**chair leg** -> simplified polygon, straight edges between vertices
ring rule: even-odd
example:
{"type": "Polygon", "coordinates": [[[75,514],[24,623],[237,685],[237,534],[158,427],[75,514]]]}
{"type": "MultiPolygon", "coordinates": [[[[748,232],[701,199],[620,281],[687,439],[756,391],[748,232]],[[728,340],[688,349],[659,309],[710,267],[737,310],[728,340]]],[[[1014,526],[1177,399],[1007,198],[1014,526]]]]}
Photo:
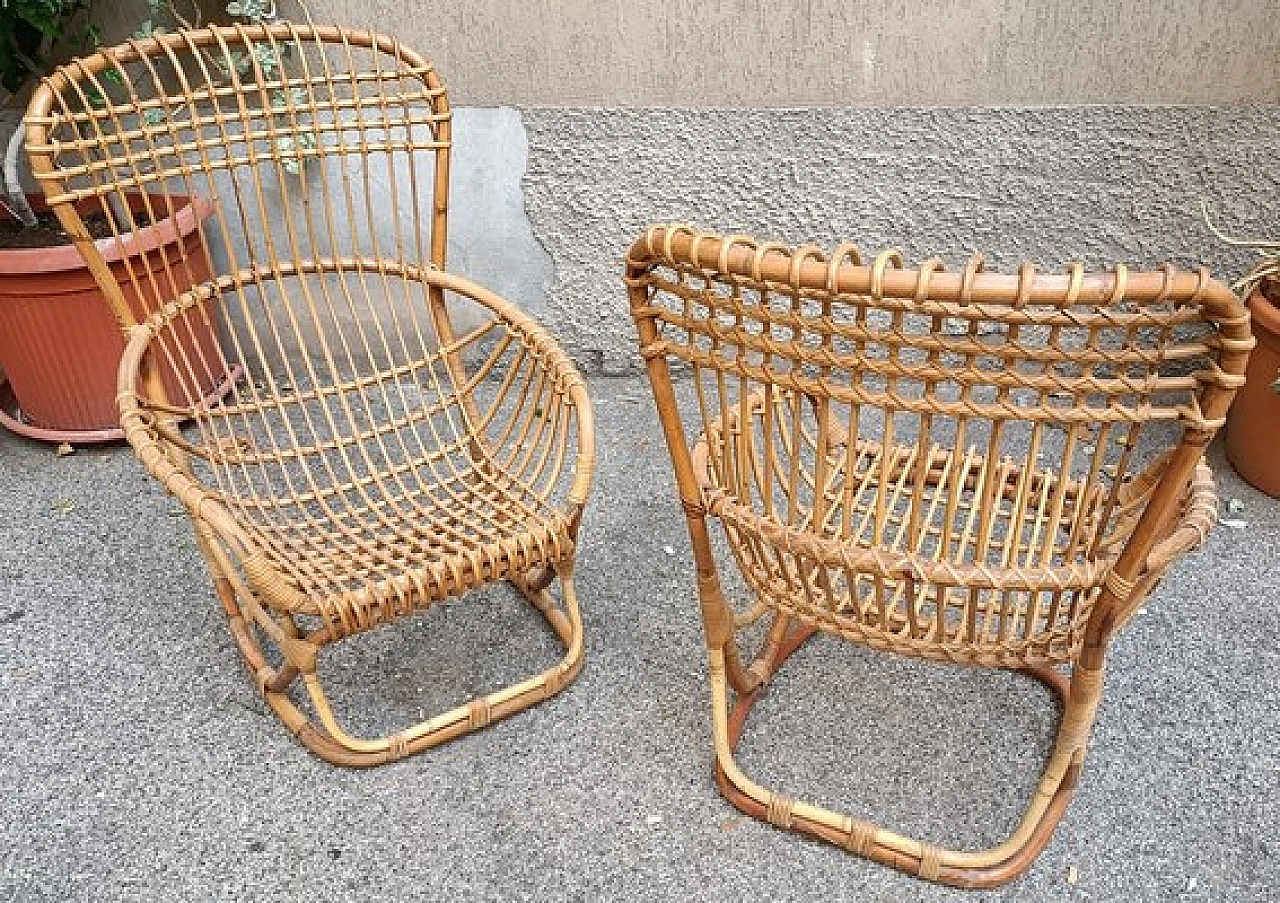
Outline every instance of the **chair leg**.
{"type": "Polygon", "coordinates": [[[988,888],[1004,884],[1026,871],[1048,841],[1074,793],[1100,695],[1102,673],[1077,666],[1069,683],[1064,675],[1050,667],[1028,669],[1028,674],[1042,681],[1061,697],[1063,711],[1054,749],[1037,788],[1018,826],[1003,843],[983,851],[969,852],[941,848],[890,831],[871,823],[789,798],[758,785],[743,773],[733,756],[750,711],[773,672],[815,632],[810,627],[791,631],[776,648],[759,689],[739,695],[730,709],[724,650],[712,649],[708,655],[713,708],[717,783],[724,796],[743,812],[774,825],[819,838],[861,856],[935,882],[966,888],[988,888]]]}
{"type": "Polygon", "coordinates": [[[331,641],[316,634],[304,638],[288,614],[276,625],[254,599],[241,597],[249,591],[235,579],[216,575],[215,585],[228,615],[231,631],[264,700],[290,731],[313,753],[333,764],[348,767],[371,767],[401,759],[485,727],[553,696],[575,679],[583,664],[583,630],[574,584],[572,561],[556,564],[552,575],[560,581],[564,606],[558,605],[546,587],[533,591],[524,580],[512,582],[542,615],[567,649],[558,664],[523,680],[390,735],[370,740],[353,736],[340,725],[329,704],[317,668],[317,652],[331,641]],[[273,669],[256,631],[270,633],[283,652],[287,664],[273,669]],[[311,716],[292,700],[289,690],[299,677],[315,713],[311,716]]]}
{"type": "Polygon", "coordinates": [[[580,644],[581,638],[581,627],[576,600],[569,591],[565,595],[565,611],[547,589],[558,577],[556,570],[552,566],[547,566],[531,577],[513,577],[509,582],[526,600],[544,616],[553,630],[566,646],[572,646],[576,632],[580,644]]]}

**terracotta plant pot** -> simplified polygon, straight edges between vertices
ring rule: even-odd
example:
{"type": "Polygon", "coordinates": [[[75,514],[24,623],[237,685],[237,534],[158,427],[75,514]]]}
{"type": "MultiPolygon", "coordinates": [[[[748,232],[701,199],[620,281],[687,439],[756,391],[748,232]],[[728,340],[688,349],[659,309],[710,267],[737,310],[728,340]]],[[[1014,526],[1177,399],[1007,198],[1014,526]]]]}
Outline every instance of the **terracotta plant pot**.
{"type": "MultiPolygon", "coordinates": [[[[88,442],[121,439],[115,401],[116,369],[124,347],[123,334],[76,247],[64,245],[44,248],[0,250],[0,366],[8,380],[7,397],[0,396],[0,423],[25,436],[50,441],[88,442]]],[[[179,207],[172,215],[138,231],[122,243],[111,237],[97,242],[139,319],[158,305],[146,273],[150,270],[164,302],[209,277],[211,269],[196,226],[213,211],[206,199],[174,198],[179,207]],[[128,257],[143,291],[135,290],[124,261],[128,257]],[[175,284],[189,272],[187,284],[175,284]]],[[[199,323],[184,342],[192,360],[219,361],[214,330],[199,323]]],[[[200,397],[219,397],[225,389],[227,373],[196,373],[200,397]]],[[[162,374],[171,400],[181,405],[194,402],[176,375],[164,368],[162,374]]],[[[143,209],[141,195],[128,198],[131,208],[143,209]]],[[[42,199],[32,197],[33,207],[43,209],[42,199]]]]}
{"type": "Polygon", "coordinates": [[[1274,498],[1280,498],[1280,395],[1271,390],[1271,385],[1280,375],[1280,310],[1258,290],[1247,299],[1252,318],[1252,328],[1257,341],[1246,370],[1246,383],[1238,392],[1228,415],[1226,427],[1226,453],[1231,464],[1246,481],[1274,498]]]}

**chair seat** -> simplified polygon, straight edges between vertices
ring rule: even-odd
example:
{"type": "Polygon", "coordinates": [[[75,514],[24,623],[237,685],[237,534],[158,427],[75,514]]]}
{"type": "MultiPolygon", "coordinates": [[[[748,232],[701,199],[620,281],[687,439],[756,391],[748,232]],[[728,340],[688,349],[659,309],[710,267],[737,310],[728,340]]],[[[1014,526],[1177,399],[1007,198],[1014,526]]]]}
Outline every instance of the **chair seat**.
{"type": "Polygon", "coordinates": [[[251,516],[246,524],[271,570],[283,580],[290,593],[274,594],[276,601],[299,594],[307,600],[287,606],[295,611],[325,615],[348,632],[366,629],[374,623],[491,582],[518,576],[567,555],[573,548],[568,519],[495,464],[488,460],[449,478],[406,490],[402,479],[394,490],[384,481],[365,488],[357,505],[349,492],[328,498],[324,506],[313,503],[295,505],[287,522],[251,516]]]}
{"type": "MultiPolygon", "coordinates": [[[[927,658],[1020,667],[1073,661],[1112,558],[1094,554],[1093,541],[1108,499],[1098,486],[1006,459],[990,462],[975,449],[947,449],[934,445],[922,451],[916,443],[887,444],[857,439],[849,452],[840,436],[831,440],[824,491],[819,499],[810,473],[803,497],[775,496],[766,511],[756,484],[745,499],[740,487],[722,485],[726,468],[712,466],[708,443],[718,441],[714,428],[710,440],[704,434],[693,453],[706,510],[721,519],[747,583],[767,604],[821,628],[871,646],[927,658]]],[[[747,471],[764,472],[760,450],[747,448],[747,471]]],[[[790,448],[773,451],[776,461],[789,461],[790,448]]]]}

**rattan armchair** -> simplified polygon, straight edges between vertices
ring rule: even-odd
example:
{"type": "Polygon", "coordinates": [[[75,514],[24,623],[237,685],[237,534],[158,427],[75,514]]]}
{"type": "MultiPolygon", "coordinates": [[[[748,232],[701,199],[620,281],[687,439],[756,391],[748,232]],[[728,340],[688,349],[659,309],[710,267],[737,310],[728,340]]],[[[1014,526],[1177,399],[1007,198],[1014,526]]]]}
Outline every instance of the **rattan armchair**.
{"type": "Polygon", "coordinates": [[[996,886],[1023,872],[1048,841],[1074,791],[1102,689],[1104,656],[1109,643],[1179,555],[1201,541],[1216,517],[1214,484],[1202,455],[1240,383],[1252,340],[1246,309],[1205,271],[1088,274],[1078,264],[1063,275],[985,273],[977,257],[961,272],[945,272],[936,258],[908,270],[898,252],[883,253],[864,266],[854,246],[794,248],[658,225],[632,247],[626,264],[630,301],[691,537],[709,657],[718,784],[728,799],[748,813],[933,881],[969,887],[996,886]],[[979,853],[949,850],[765,788],[743,773],[733,757],[750,710],[783,661],[817,631],[878,649],[944,662],[1020,670],[1052,687],[1063,704],[1056,742],[1033,798],[1010,838],[979,853]],[[747,610],[726,600],[707,526],[713,517],[757,602],[747,610]],[[739,651],[744,629],[761,628],[759,653],[750,660],[739,651]],[[690,378],[673,381],[673,364],[690,378]]]}
{"type": "Polygon", "coordinates": [[[573,580],[576,537],[595,462],[592,412],[583,380],[547,333],[511,303],[445,269],[451,128],[447,95],[429,61],[388,37],[333,28],[283,24],[173,32],[107,49],[57,70],[35,93],[27,117],[27,148],[48,201],[81,249],[128,337],[117,384],[121,424],[140,461],[187,509],[242,656],[270,707],[310,750],[336,764],[365,767],[398,759],[504,718],[563,689],[581,669],[584,642],[573,580]],[[448,598],[505,580],[540,612],[567,649],[561,661],[516,683],[384,737],[352,737],[333,712],[316,668],[322,649],[448,598]],[[188,243],[139,248],[166,218],[195,215],[200,225],[188,243]],[[244,373],[221,405],[192,404],[203,374],[244,373]],[[148,314],[127,302],[120,284],[164,304],[148,314]],[[103,242],[132,248],[114,264],[104,264],[103,242]],[[175,296],[156,285],[154,268],[172,285],[195,286],[175,296]],[[152,269],[133,261],[162,258],[152,269]]]}

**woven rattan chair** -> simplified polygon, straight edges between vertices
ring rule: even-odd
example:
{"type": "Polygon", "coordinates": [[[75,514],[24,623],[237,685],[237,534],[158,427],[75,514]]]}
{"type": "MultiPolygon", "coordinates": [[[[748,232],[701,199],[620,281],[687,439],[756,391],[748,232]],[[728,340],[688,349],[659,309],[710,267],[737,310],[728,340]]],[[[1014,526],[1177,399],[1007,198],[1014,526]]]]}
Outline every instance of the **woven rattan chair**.
{"type": "MultiPolygon", "coordinates": [[[[573,586],[575,539],[593,470],[593,420],[584,383],[562,351],[528,316],[491,292],[445,270],[451,126],[447,95],[429,62],[392,39],[367,33],[280,24],[170,33],[108,49],[59,69],[35,94],[27,118],[27,147],[47,199],[84,252],[129,339],[119,370],[119,411],[125,434],[145,466],[188,510],[236,641],[268,704],[308,748],[331,762],[359,767],[391,761],[484,726],[555,694],[576,676],[582,662],[582,628],[573,586]],[[317,655],[332,644],[469,590],[507,580],[542,614],[568,651],[555,666],[411,727],[373,740],[354,737],[338,723],[318,677],[317,655]],[[102,258],[103,241],[137,245],[139,229],[163,219],[197,196],[212,207],[191,243],[172,247],[164,264],[176,284],[196,285],[139,322],[102,258]],[[225,373],[237,365],[246,373],[222,406],[192,406],[187,388],[204,372],[225,373]],[[214,324],[217,341],[189,342],[193,322],[214,324]]],[[[142,296],[166,298],[157,287],[133,285],[142,296]]]]}
{"type": "Polygon", "coordinates": [[[1203,272],[1087,274],[1077,265],[1064,275],[1040,275],[1028,264],[1016,276],[984,273],[977,257],[960,273],[944,272],[936,259],[909,271],[895,251],[864,267],[855,248],[789,248],[669,226],[652,228],[629,252],[627,275],[631,304],[692,540],[710,663],[718,783],[731,802],[750,814],[931,880],[962,886],[996,886],[1023,872],[1044,847],[1075,789],[1101,690],[1105,648],[1175,559],[1202,539],[1216,517],[1213,480],[1201,457],[1238,387],[1252,340],[1245,310],[1234,295],[1203,272]],[[1008,840],[980,853],[944,849],[764,788],[743,773],[733,758],[749,710],[782,662],[816,631],[880,649],[937,661],[1022,670],[1054,689],[1064,705],[1054,749],[1026,812],[1008,840]],[[744,611],[726,601],[710,542],[707,517],[716,517],[757,605],[744,611]],[[742,630],[770,614],[755,660],[739,653],[742,630]],[[692,378],[673,382],[671,361],[692,378]],[[687,423],[701,431],[690,448],[687,423]]]}

